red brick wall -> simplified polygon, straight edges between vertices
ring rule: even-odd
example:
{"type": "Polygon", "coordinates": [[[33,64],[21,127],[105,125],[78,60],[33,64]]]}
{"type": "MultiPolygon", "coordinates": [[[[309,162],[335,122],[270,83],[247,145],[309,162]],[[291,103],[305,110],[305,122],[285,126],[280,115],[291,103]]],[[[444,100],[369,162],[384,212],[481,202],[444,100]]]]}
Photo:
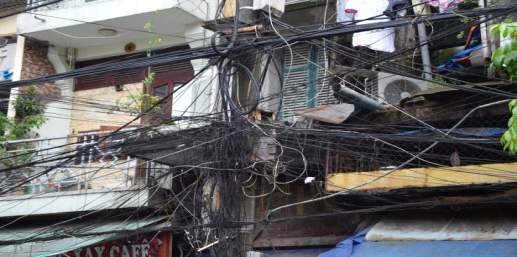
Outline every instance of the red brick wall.
{"type": "MultiPolygon", "coordinates": [[[[48,75],[55,74],[55,70],[50,62],[47,57],[48,49],[48,45],[42,42],[27,38],[25,41],[23,58],[21,74],[21,79],[23,80],[36,78],[48,75]]],[[[46,83],[38,86],[39,92],[45,95],[50,96],[54,96],[59,93],[54,84],[50,83],[46,83]]]]}

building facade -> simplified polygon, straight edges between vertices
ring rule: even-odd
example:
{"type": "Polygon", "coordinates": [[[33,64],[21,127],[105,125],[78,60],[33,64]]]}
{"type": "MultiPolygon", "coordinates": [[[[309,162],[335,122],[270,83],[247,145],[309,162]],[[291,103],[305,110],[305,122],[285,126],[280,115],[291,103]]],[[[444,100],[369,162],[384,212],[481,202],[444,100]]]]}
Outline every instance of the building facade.
{"type": "MultiPolygon", "coordinates": [[[[1,63],[8,81],[42,80],[35,85],[47,120],[27,137],[3,142],[8,157],[31,154],[30,165],[2,165],[2,192],[0,203],[0,256],[122,256],[252,256],[286,257],[379,256],[395,257],[424,256],[514,256],[516,251],[515,186],[516,157],[503,149],[499,140],[508,127],[508,103],[516,97],[513,81],[503,72],[490,70],[491,53],[504,44],[504,37],[488,34],[488,27],[517,11],[507,0],[498,5],[490,1],[389,1],[385,0],[293,1],[201,1],[67,0],[30,3],[15,19],[1,20],[11,28],[0,32],[8,53],[1,63]],[[60,79],[44,79],[62,73],[60,79]]],[[[4,115],[17,121],[16,98],[28,94],[27,89],[16,87],[4,93],[9,105],[4,115]]]]}

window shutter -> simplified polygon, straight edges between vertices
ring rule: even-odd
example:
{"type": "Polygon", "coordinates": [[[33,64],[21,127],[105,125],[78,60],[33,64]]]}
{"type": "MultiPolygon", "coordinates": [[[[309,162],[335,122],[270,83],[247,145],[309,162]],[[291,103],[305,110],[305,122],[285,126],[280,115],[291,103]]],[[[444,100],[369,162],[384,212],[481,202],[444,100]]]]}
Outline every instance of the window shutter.
{"type": "Polygon", "coordinates": [[[326,75],[324,70],[325,62],[323,48],[305,43],[292,46],[293,56],[293,62],[289,73],[289,68],[291,57],[289,49],[285,49],[284,54],[284,61],[283,70],[285,83],[284,83],[282,107],[281,117],[285,120],[292,119],[297,111],[322,105],[338,103],[334,97],[332,89],[328,82],[329,73],[326,75]]]}

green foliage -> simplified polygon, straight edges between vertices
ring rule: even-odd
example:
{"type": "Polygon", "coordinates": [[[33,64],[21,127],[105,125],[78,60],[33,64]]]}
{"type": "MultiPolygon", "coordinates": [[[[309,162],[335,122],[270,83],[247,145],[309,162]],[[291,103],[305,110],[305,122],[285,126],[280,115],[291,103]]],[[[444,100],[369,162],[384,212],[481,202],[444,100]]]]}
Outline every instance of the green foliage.
{"type": "Polygon", "coordinates": [[[463,39],[465,36],[465,31],[462,31],[456,35],[456,38],[459,39],[463,39]]]}
{"type": "Polygon", "coordinates": [[[45,107],[41,102],[41,100],[35,86],[28,86],[23,93],[18,96],[14,103],[14,106],[17,117],[28,117],[43,114],[45,107]]]}
{"type": "MultiPolygon", "coordinates": [[[[129,113],[136,115],[141,113],[147,110],[155,105],[160,101],[160,97],[154,96],[148,93],[140,93],[136,94],[132,94],[124,99],[120,99],[115,102],[119,110],[131,112],[129,113]]],[[[148,88],[154,81],[155,77],[155,73],[150,72],[143,81],[144,87],[148,88]]],[[[159,105],[153,108],[150,112],[150,115],[157,114],[161,113],[161,109],[159,105]]]]}
{"type": "Polygon", "coordinates": [[[151,72],[149,72],[149,74],[144,78],[143,82],[144,86],[148,87],[148,86],[152,85],[153,81],[154,83],[155,77],[155,73],[151,72]]]}
{"type": "Polygon", "coordinates": [[[16,144],[15,148],[8,146],[10,145],[5,145],[5,142],[0,145],[0,163],[5,167],[12,167],[25,164],[32,160],[34,151],[29,149],[34,147],[30,143],[16,144]]]}
{"type": "Polygon", "coordinates": [[[444,78],[443,76],[439,75],[434,75],[433,77],[433,81],[445,83],[447,82],[444,78]]]}
{"type": "Polygon", "coordinates": [[[460,18],[460,22],[464,23],[465,24],[466,24],[472,21],[472,19],[468,17],[464,16],[465,17],[460,18]]]}
{"type": "MultiPolygon", "coordinates": [[[[147,115],[152,119],[162,114],[161,106],[156,104],[160,101],[160,97],[154,96],[149,93],[149,89],[154,81],[155,79],[155,73],[153,73],[151,68],[149,65],[148,70],[148,75],[144,78],[143,83],[145,89],[143,93],[132,94],[124,99],[117,99],[116,104],[117,108],[122,111],[126,111],[134,115],[138,115],[147,110],[147,115]]],[[[163,39],[153,32],[155,31],[153,23],[151,21],[147,21],[144,25],[144,29],[151,34],[154,35],[148,39],[148,43],[147,56],[151,56],[152,52],[152,47],[156,46],[162,43],[163,39]]]]}
{"type": "Polygon", "coordinates": [[[509,108],[512,115],[508,122],[508,129],[503,135],[500,139],[500,141],[503,146],[504,150],[509,152],[513,154],[517,154],[517,99],[513,99],[509,104],[509,108]]]}
{"type": "MultiPolygon", "coordinates": [[[[153,96],[147,93],[141,93],[137,94],[133,94],[123,99],[116,100],[116,104],[119,110],[130,112],[132,114],[137,115],[150,108],[160,100],[160,98],[156,96],[153,96]]],[[[160,112],[161,107],[157,106],[151,111],[156,112],[160,112]]]]}
{"type": "Polygon", "coordinates": [[[24,149],[31,148],[29,144],[6,145],[6,141],[26,139],[33,130],[39,128],[45,123],[46,119],[43,115],[45,108],[41,101],[39,96],[34,86],[29,86],[23,93],[18,96],[14,103],[16,114],[16,118],[9,118],[4,114],[0,112],[0,158],[3,165],[8,166],[18,165],[30,161],[31,155],[24,149]]]}
{"type": "Polygon", "coordinates": [[[511,42],[499,48],[493,53],[492,58],[492,64],[493,68],[507,72],[511,80],[515,80],[517,77],[517,22],[504,22],[492,26],[490,29],[491,35],[499,35],[504,38],[510,38],[511,42]]]}
{"type": "MultiPolygon", "coordinates": [[[[503,38],[510,38],[511,41],[507,44],[497,49],[492,56],[492,68],[499,70],[504,71],[509,75],[511,80],[515,80],[517,77],[517,22],[506,21],[501,23],[491,26],[490,33],[495,36],[499,35],[503,38]]],[[[509,109],[512,115],[508,122],[508,129],[499,140],[503,146],[503,149],[513,154],[517,154],[517,99],[513,99],[509,104],[509,109]]]]}
{"type": "MultiPolygon", "coordinates": [[[[152,47],[160,44],[163,40],[162,38],[156,35],[154,35],[148,39],[148,43],[150,47],[152,47]]],[[[152,23],[148,21],[148,22],[145,23],[144,28],[146,31],[150,33],[154,33],[154,27],[152,23]]],[[[148,53],[149,55],[150,50],[149,48],[148,53]]]]}
{"type": "Polygon", "coordinates": [[[21,119],[13,119],[7,118],[4,113],[0,113],[0,129],[3,133],[0,137],[0,141],[6,141],[11,140],[24,139],[31,131],[42,126],[46,120],[45,116],[39,115],[33,115],[25,117],[21,119]]]}

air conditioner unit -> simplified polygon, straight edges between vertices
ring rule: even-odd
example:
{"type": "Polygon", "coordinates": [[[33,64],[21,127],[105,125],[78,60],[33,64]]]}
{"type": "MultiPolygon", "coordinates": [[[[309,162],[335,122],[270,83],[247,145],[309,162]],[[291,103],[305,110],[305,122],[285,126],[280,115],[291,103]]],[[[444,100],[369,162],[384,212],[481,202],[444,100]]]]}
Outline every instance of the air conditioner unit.
{"type": "Polygon", "coordinates": [[[382,102],[383,100],[390,104],[394,105],[398,105],[403,99],[410,97],[415,94],[424,90],[428,89],[429,86],[427,81],[420,80],[399,75],[383,72],[378,72],[377,78],[374,83],[373,81],[367,83],[365,89],[368,94],[379,97],[378,101],[382,102]]]}

